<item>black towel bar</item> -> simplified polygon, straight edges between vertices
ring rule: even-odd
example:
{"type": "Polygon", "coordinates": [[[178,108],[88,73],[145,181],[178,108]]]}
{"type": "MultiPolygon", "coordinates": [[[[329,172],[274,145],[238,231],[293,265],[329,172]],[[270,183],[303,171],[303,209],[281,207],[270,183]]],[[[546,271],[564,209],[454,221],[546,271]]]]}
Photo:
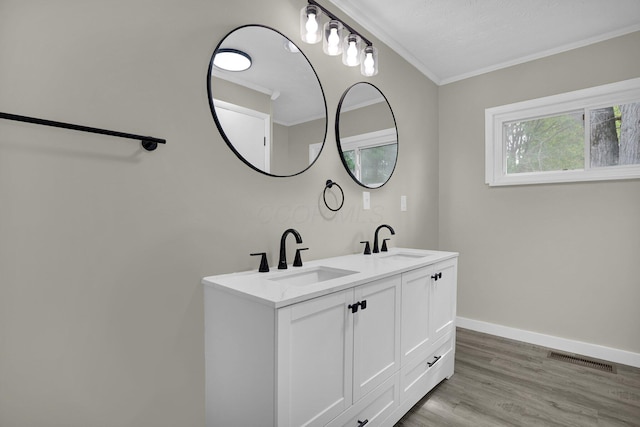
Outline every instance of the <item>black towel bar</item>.
{"type": "Polygon", "coordinates": [[[90,127],[66,123],[42,119],[18,115],[0,112],[0,118],[17,121],[25,122],[42,125],[68,129],[85,132],[94,133],[137,140],[140,140],[143,148],[148,151],[152,151],[156,149],[158,144],[166,144],[166,140],[157,138],[126,133],[90,127]]]}

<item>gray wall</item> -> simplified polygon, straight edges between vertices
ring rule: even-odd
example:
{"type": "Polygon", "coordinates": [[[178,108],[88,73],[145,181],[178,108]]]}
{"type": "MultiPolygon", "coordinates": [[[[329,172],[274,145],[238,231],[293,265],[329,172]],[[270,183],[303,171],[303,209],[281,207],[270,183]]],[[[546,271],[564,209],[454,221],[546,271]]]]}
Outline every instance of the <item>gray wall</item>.
{"type": "Polygon", "coordinates": [[[640,180],[613,181],[490,188],[484,184],[484,112],[486,108],[586,88],[640,76],[640,32],[444,86],[439,91],[440,175],[440,248],[461,251],[459,270],[458,314],[463,317],[634,352],[640,352],[640,262],[640,180]]]}
{"type": "Polygon", "coordinates": [[[265,94],[238,84],[216,77],[212,77],[212,94],[214,99],[219,100],[260,112],[271,115],[271,97],[265,94]]]}
{"type": "MultiPolygon", "coordinates": [[[[291,162],[289,162],[289,127],[272,122],[272,135],[271,158],[271,166],[274,174],[279,175],[288,175],[291,173],[285,173],[290,170],[291,162]]],[[[303,169],[301,166],[298,171],[303,169]]]]}
{"type": "Polygon", "coordinates": [[[340,113],[340,138],[346,138],[371,132],[388,129],[394,127],[394,117],[391,112],[389,106],[386,102],[383,102],[352,110],[340,113]]]}
{"type": "Polygon", "coordinates": [[[274,265],[280,236],[287,227],[296,227],[304,238],[306,260],[360,251],[359,240],[372,239],[376,225],[389,222],[396,230],[392,245],[429,248],[438,247],[438,202],[437,87],[380,42],[380,75],[369,79],[387,95],[398,120],[400,144],[398,169],[387,185],[371,192],[372,210],[362,211],[362,188],[351,180],[339,160],[332,128],[336,107],[344,90],[363,78],[357,72],[324,55],[320,46],[302,46],[317,71],[327,98],[330,132],[319,160],[304,174],[290,178],[269,178],[246,167],[223,142],[210,115],[206,90],[206,74],[211,53],[221,38],[237,26],[252,23],[268,24],[298,42],[299,10],[306,3],[292,0],[257,1],[145,0],[92,1],[4,0],[0,3],[0,111],[166,138],[169,143],[148,154],[136,142],[9,121],[0,121],[0,426],[204,426],[204,334],[201,278],[208,275],[257,268],[258,261],[248,253],[265,250],[274,265]],[[345,191],[345,207],[334,215],[320,205],[326,179],[337,181],[345,191]],[[401,194],[407,195],[409,212],[400,212],[399,203],[401,194]]]}
{"type": "MultiPolygon", "coordinates": [[[[328,123],[321,119],[316,119],[288,127],[288,157],[292,166],[286,170],[291,174],[296,173],[309,165],[309,149],[310,145],[322,142],[322,138],[329,134],[333,137],[333,121],[328,123]]],[[[328,143],[322,147],[327,149],[327,151],[334,152],[329,149],[328,143]]]]}

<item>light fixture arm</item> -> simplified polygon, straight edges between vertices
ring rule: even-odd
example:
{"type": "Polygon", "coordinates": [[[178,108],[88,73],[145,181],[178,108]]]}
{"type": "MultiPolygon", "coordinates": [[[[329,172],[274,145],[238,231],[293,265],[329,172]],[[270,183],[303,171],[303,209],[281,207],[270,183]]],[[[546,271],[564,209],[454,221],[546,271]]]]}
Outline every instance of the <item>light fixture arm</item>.
{"type": "Polygon", "coordinates": [[[369,46],[374,45],[368,39],[363,36],[357,31],[343,21],[317,2],[313,0],[307,0],[308,4],[316,6],[320,9],[333,20],[336,20],[341,22],[345,28],[347,28],[352,34],[356,34],[369,46]]]}

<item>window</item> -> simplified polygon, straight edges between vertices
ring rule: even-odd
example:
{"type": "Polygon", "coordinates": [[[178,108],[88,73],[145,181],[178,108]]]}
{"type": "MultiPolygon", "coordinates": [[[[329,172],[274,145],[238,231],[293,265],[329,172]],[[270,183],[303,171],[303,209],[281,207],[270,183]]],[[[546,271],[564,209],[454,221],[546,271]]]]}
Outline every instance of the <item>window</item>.
{"type": "Polygon", "coordinates": [[[640,178],[640,78],[607,85],[493,108],[485,110],[486,183],[492,186],[634,178],[640,178]]]}
{"type": "Polygon", "coordinates": [[[397,155],[397,136],[395,128],[391,128],[385,130],[368,133],[341,139],[342,154],[345,164],[353,176],[361,183],[368,187],[373,188],[381,186],[386,182],[393,171],[396,163],[397,155]]]}

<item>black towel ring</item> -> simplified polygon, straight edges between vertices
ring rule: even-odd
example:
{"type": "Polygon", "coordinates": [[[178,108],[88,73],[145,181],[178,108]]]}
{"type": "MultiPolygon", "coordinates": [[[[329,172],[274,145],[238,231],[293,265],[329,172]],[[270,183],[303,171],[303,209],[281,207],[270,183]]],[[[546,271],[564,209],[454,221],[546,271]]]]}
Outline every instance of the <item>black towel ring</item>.
{"type": "Polygon", "coordinates": [[[323,193],[323,199],[325,204],[328,209],[335,212],[339,211],[342,207],[344,203],[344,193],[342,189],[339,184],[336,183],[329,179],[326,183],[323,193]],[[326,197],[326,190],[332,188],[335,184],[340,190],[342,198],[342,200],[338,208],[336,209],[330,207],[327,202],[326,197]]]}

